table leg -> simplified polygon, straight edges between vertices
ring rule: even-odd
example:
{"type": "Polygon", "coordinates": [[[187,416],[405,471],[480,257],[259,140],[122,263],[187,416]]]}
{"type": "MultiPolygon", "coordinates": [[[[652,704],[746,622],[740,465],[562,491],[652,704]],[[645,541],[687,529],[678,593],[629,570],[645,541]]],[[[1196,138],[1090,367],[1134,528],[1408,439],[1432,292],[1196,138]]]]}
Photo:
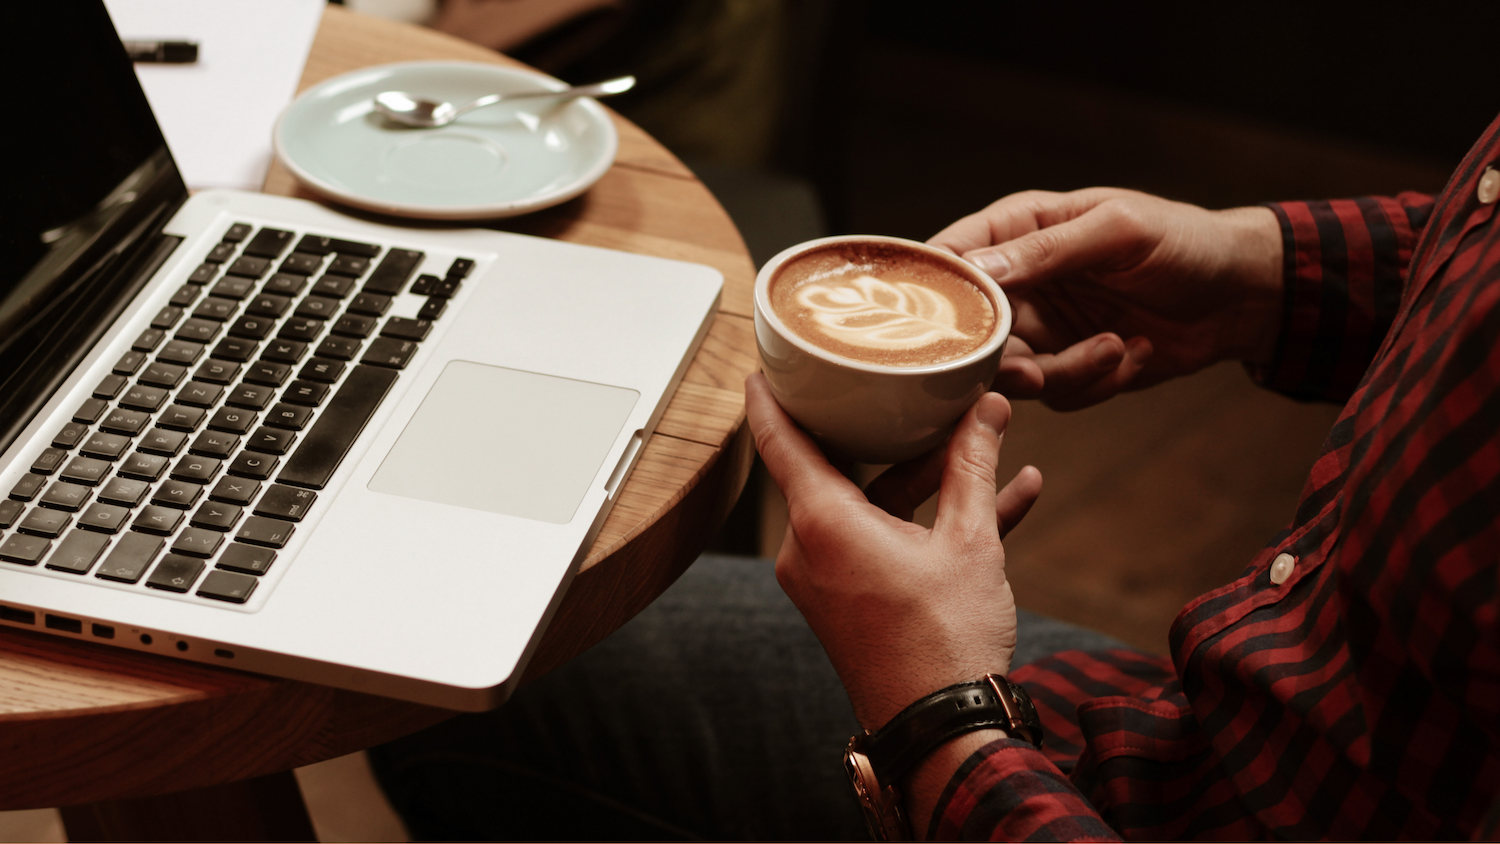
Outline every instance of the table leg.
{"type": "Polygon", "coordinates": [[[99,802],[59,809],[70,842],[139,841],[181,842],[316,841],[314,829],[294,773],[287,771],[243,781],[146,798],[99,802]]]}

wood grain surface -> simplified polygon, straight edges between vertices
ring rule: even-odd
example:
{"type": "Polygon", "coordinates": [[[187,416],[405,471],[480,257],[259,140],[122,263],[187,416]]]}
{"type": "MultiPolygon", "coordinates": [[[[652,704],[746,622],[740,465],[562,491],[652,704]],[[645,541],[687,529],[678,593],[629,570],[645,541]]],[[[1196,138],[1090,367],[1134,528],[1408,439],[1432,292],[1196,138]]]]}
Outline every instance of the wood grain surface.
{"type": "MultiPolygon", "coordinates": [[[[362,749],[442,720],[449,712],[380,698],[8,629],[0,632],[0,809],[64,806],[149,796],[256,778],[362,749]]],[[[756,367],[750,300],[754,269],[734,224],[700,182],[673,155],[632,124],[615,116],[621,142],[616,165],[584,196],[543,212],[502,222],[500,229],[706,264],[724,273],[725,289],[720,313],[571,586],[527,673],[533,677],[577,654],[628,620],[670,585],[703,548],[744,486],[753,451],[744,423],[743,378],[756,367]]],[[[357,15],[331,5],[325,14],[301,82],[303,89],[339,73],[384,62],[439,59],[516,64],[497,54],[432,31],[357,15]]],[[[265,183],[266,192],[317,199],[274,164],[265,183]]]]}

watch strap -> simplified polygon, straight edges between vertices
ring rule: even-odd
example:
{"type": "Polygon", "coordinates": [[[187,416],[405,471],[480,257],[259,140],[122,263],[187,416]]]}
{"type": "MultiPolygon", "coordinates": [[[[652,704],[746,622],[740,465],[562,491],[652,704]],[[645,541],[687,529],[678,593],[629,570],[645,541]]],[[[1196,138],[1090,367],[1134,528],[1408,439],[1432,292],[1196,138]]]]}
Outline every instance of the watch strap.
{"type": "Polygon", "coordinates": [[[880,729],[863,737],[861,744],[880,783],[894,784],[922,759],[942,744],[959,735],[980,729],[995,728],[1040,747],[1043,740],[1039,717],[1025,690],[999,674],[988,674],[981,680],[956,684],[937,691],[918,700],[899,713],[880,729]]]}

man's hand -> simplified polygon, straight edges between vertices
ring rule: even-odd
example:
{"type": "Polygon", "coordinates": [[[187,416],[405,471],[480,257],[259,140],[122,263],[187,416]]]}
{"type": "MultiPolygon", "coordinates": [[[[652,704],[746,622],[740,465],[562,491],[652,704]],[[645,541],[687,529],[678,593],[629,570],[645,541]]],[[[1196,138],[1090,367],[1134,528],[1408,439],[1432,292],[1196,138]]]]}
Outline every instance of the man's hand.
{"type": "Polygon", "coordinates": [[[1057,409],[1075,409],[1197,370],[1224,359],[1270,364],[1279,330],[1282,304],[1282,242],[1274,214],[1267,208],[1247,208],[1213,211],[1121,189],[1095,188],[1068,193],[1028,192],[1011,195],[945,229],[929,241],[977,264],[1000,283],[1016,312],[1012,333],[994,388],[1012,397],[1039,398],[1057,409]]]}
{"type": "Polygon", "coordinates": [[[1009,670],[1016,637],[1015,604],[1005,574],[1001,537],[1025,515],[1040,491],[1041,474],[1028,466],[997,495],[995,475],[1001,436],[1010,416],[1009,402],[995,393],[986,394],[963,418],[945,448],[890,470],[869,485],[868,496],[832,467],[817,448],[774,401],[763,376],[754,373],[747,381],[747,411],[759,452],[788,502],[790,522],[776,565],[777,578],[823,644],[850,697],[856,717],[865,728],[877,729],[910,703],[947,685],[1009,670]],[[930,530],[909,521],[912,510],[942,486],[935,526],[930,530]]]}

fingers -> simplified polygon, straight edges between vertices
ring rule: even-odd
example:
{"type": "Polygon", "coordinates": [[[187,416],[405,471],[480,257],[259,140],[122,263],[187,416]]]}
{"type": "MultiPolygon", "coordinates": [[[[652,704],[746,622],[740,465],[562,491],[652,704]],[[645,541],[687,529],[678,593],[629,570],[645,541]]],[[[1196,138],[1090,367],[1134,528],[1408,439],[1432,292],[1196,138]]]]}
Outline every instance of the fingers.
{"type": "Polygon", "coordinates": [[[914,459],[891,467],[866,486],[864,493],[870,502],[892,516],[907,521],[911,521],[917,508],[938,491],[945,467],[947,447],[945,443],[914,459]]]}
{"type": "Polygon", "coordinates": [[[972,407],[961,421],[949,441],[941,484],[941,489],[934,529],[939,532],[957,531],[965,532],[993,522],[995,515],[995,478],[1001,435],[1010,419],[1011,411],[1008,401],[995,393],[987,393],[972,407]]]}
{"type": "Polygon", "coordinates": [[[992,246],[1079,216],[1109,198],[1125,195],[1131,192],[1105,188],[1093,188],[1065,193],[1026,191],[1002,198],[976,213],[960,219],[929,239],[930,244],[950,250],[959,255],[992,246]]]}
{"type": "MultiPolygon", "coordinates": [[[[1096,357],[1087,349],[1072,357],[1067,354],[1080,347],[1089,346],[1088,342],[1079,344],[1053,357],[1051,361],[1037,361],[1047,380],[1041,396],[1044,403],[1053,410],[1066,411],[1092,406],[1132,388],[1152,355],[1154,348],[1146,337],[1134,337],[1117,347],[1106,350],[1095,348],[1096,357]],[[1090,360],[1081,363],[1078,356],[1089,356],[1090,360]]],[[[1119,338],[1114,335],[1105,335],[1118,344],[1119,338]]]]}
{"type": "Polygon", "coordinates": [[[1043,481],[1041,473],[1035,466],[1027,466],[1022,468],[1012,480],[995,495],[995,509],[1000,536],[1002,540],[1024,517],[1028,513],[1040,494],[1043,481]]]}
{"type": "Polygon", "coordinates": [[[1132,210],[1120,203],[1099,204],[1075,218],[1029,232],[994,245],[964,252],[962,256],[988,273],[1008,290],[1092,270],[1118,270],[1139,263],[1156,245],[1154,234],[1132,210]]]}
{"type": "Polygon", "coordinates": [[[756,446],[772,477],[792,506],[834,506],[852,500],[863,500],[862,494],[855,485],[833,468],[811,439],[791,420],[774,400],[764,376],[753,372],[746,380],[746,409],[756,446]]]}

